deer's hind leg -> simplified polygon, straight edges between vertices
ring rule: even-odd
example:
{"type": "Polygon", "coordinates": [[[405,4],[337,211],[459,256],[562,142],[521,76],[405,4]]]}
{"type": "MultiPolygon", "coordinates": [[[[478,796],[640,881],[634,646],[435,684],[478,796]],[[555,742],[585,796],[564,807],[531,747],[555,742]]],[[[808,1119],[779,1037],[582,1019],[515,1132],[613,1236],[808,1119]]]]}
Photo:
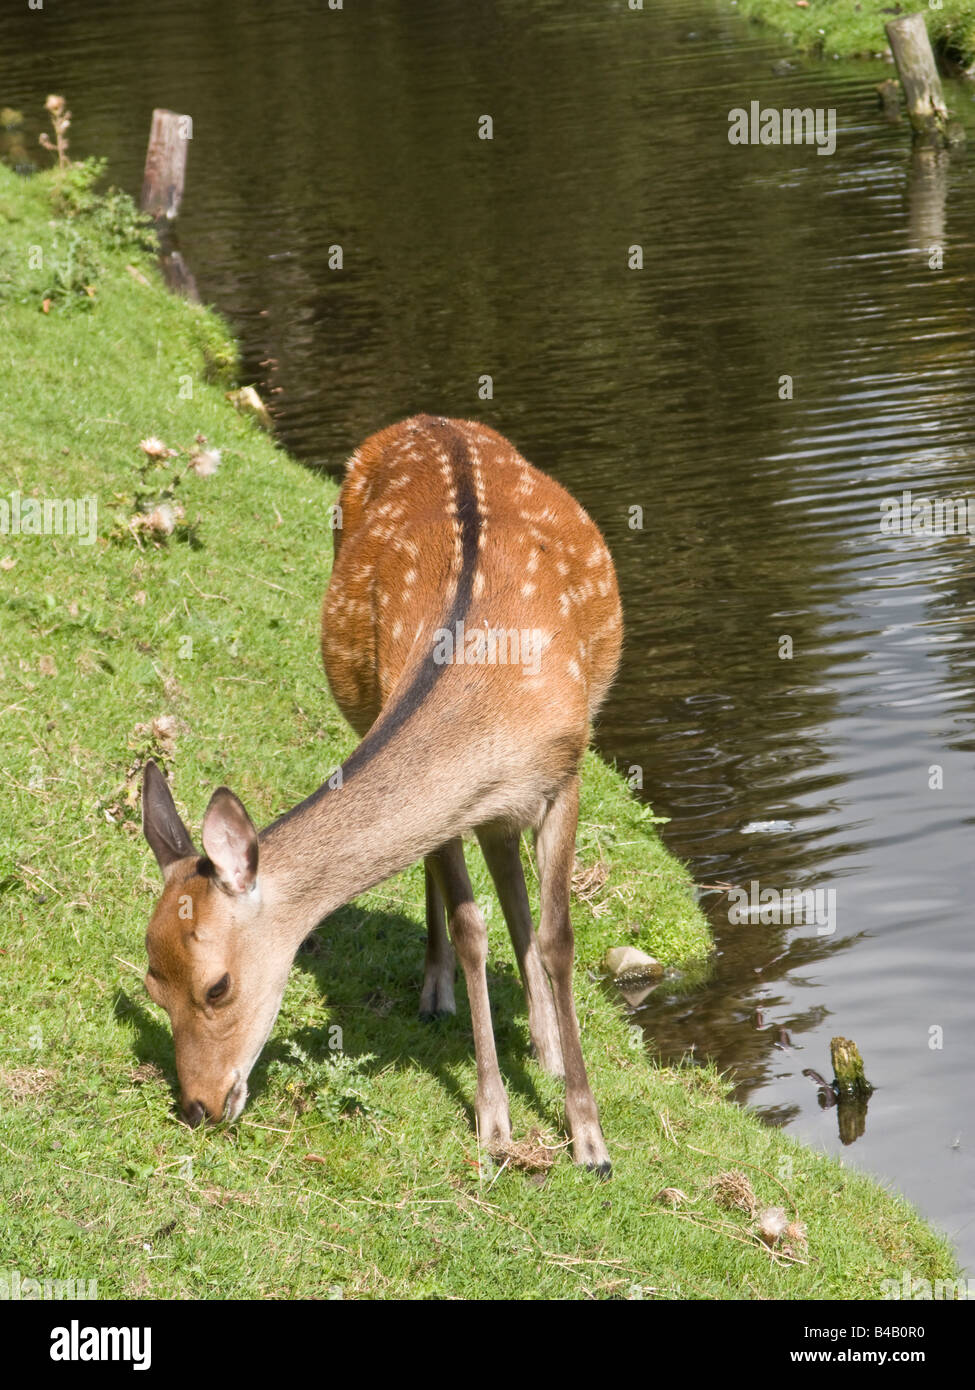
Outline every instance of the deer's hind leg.
{"type": "Polygon", "coordinates": [[[427,942],[424,980],[420,1000],[420,1018],[426,1022],[456,1012],[454,991],[455,971],[455,954],[447,935],[444,902],[431,868],[431,855],[425,859],[425,879],[427,942]]]}
{"type": "Polygon", "coordinates": [[[565,1067],[567,1125],[571,1136],[574,1160],[608,1178],[612,1166],[600,1126],[596,1103],[587,1077],[574,1001],[572,974],[574,939],[570,916],[571,881],[578,816],[579,778],[573,775],[549,804],[535,838],[541,891],[541,914],[538,936],[541,957],[552,983],[565,1067]]]}
{"type": "Polygon", "coordinates": [[[558,1077],[564,1076],[564,1070],[558,1023],[551,988],[542,960],[534,928],[520,854],[520,832],[500,826],[488,825],[477,829],[478,838],[494,883],[514,948],[528,1004],[529,1026],[535,1057],[545,1070],[558,1077]]]}

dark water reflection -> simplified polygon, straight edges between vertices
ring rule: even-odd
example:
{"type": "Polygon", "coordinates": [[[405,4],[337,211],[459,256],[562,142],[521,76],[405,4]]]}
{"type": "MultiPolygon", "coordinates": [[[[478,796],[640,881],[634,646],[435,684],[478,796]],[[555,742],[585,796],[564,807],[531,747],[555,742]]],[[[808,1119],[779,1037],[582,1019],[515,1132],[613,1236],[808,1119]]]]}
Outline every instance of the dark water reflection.
{"type": "MultiPolygon", "coordinates": [[[[702,883],[835,889],[837,928],[730,926],[722,893],[707,892],[720,950],[711,984],[688,999],[652,996],[639,1017],[663,1056],[712,1056],[735,1077],[739,1097],[812,1142],[839,1149],[835,1111],[821,1111],[804,1067],[827,1072],[831,1034],[856,1037],[876,1087],[864,1136],[845,1155],[899,1185],[975,1257],[975,1135],[969,1104],[975,1033],[971,907],[975,744],[975,554],[966,539],[882,538],[879,500],[911,487],[917,495],[975,496],[974,193],[970,159],[912,169],[906,132],[881,124],[872,90],[886,66],[831,62],[783,77],[772,75],[780,47],[709,1],[660,0],[641,15],[617,4],[365,2],[336,13],[319,4],[66,3],[5,17],[1,103],[38,111],[48,90],[65,91],[75,112],[74,150],[106,153],[118,182],[137,190],[151,107],[164,104],[195,117],[181,239],[204,294],[236,322],[249,371],[275,402],[282,438],[309,465],[334,468],[367,431],[417,409],[485,417],[573,489],[608,534],[620,572],[629,626],[625,666],[598,733],[605,752],[643,771],[645,792],[702,883]],[[837,108],[838,149],[729,147],[727,112],[750,102],[837,108]],[[495,140],[476,140],[477,118],[493,116],[495,140]],[[478,401],[478,378],[493,376],[494,400],[478,401]],[[630,245],[643,245],[644,269],[627,269],[630,245]],[[928,267],[933,241],[944,245],[944,269],[928,267]],[[794,377],[794,399],[779,399],[781,375],[794,377]],[[628,527],[632,506],[644,508],[643,530],[628,527]],[[933,765],[943,768],[943,790],[928,788],[933,765]]],[[[968,89],[952,98],[971,113],[968,89]]]]}

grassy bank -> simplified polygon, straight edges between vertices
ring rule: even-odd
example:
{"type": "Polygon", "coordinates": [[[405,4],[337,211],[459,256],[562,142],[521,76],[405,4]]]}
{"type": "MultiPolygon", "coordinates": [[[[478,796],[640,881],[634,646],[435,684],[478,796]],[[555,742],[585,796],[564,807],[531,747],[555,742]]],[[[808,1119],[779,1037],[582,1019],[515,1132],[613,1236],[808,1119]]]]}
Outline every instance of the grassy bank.
{"type": "MultiPolygon", "coordinates": [[[[608,945],[629,941],[682,968],[704,959],[710,942],[684,870],[663,850],[650,818],[607,767],[588,758],[578,853],[585,867],[605,863],[575,905],[582,1037],[616,1172],[608,1186],[573,1168],[563,1153],[546,1173],[494,1172],[479,1164],[469,1111],[475,1080],[469,1017],[461,988],[457,1017],[429,1028],[416,1020],[423,954],[422,873],[409,870],[334,916],[297,960],[276,1029],[252,1080],[252,1103],[233,1130],[189,1131],[173,1117],[174,1068],[168,1022],[143,993],[143,932],[157,892],[157,870],[138,828],[137,773],[149,753],[172,768],[180,810],[195,830],[212,787],[228,781],[262,823],[307,794],[354,744],[327,692],[317,653],[318,612],[329,569],[328,510],[336,485],[301,469],[224,400],[234,357],[220,320],[164,293],[123,201],[90,203],[78,190],[52,215],[53,176],[24,181],[0,166],[0,451],[0,495],[98,499],[97,535],[0,535],[0,730],[4,751],[0,805],[0,906],[4,1041],[0,1065],[1,1269],[29,1278],[97,1278],[100,1297],[881,1297],[883,1279],[951,1277],[952,1253],[904,1201],[725,1102],[723,1084],[709,1070],[655,1068],[592,970],[608,945]],[[772,1255],[756,1238],[748,1211],[718,1204],[711,1180],[730,1169],[747,1174],[759,1206],[782,1206],[803,1227],[772,1255]],[[138,443],[154,436],[178,453],[153,462],[138,443]],[[217,472],[188,462],[219,448],[217,472]],[[676,1208],[654,1200],[662,1188],[679,1189],[676,1208]]],[[[494,910],[490,967],[501,1067],[509,1082],[515,1134],[561,1136],[561,1090],[528,1060],[525,1010],[505,933],[494,910]]],[[[482,864],[470,854],[479,898],[491,901],[482,864]]]]}
{"type": "MultiPolygon", "coordinates": [[[[893,17],[896,7],[886,0],[811,0],[807,7],[798,7],[794,0],[739,0],[735,7],[739,13],[772,26],[805,51],[827,57],[874,56],[882,53],[888,46],[884,25],[893,17]]],[[[902,7],[902,12],[923,11],[932,44],[966,67],[975,62],[975,0],[945,0],[941,8],[933,9],[922,3],[902,7]]]]}

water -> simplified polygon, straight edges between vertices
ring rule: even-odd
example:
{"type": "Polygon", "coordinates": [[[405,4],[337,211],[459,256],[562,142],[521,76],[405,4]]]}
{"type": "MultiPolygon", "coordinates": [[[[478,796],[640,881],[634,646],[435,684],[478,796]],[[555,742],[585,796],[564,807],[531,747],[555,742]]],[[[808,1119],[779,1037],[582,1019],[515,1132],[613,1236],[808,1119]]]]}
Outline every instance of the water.
{"type": "MultiPolygon", "coordinates": [[[[572,489],[604,529],[618,563],[627,619],[626,661],[597,733],[603,750],[642,775],[645,796],[671,820],[665,838],[704,884],[835,890],[836,927],[731,925],[722,888],[703,890],[720,948],[711,983],[687,999],[651,995],[639,1019],[663,1056],[712,1056],[735,1077],[737,1097],[814,1144],[840,1151],[835,1111],[821,1111],[804,1067],[828,1072],[831,1035],[855,1037],[876,1087],[863,1136],[843,1156],[892,1182],[953,1236],[966,1262],[975,1259],[975,1134],[969,1103],[975,1033],[971,910],[975,768],[975,555],[966,537],[881,536],[881,500],[911,488],[916,496],[975,497],[974,185],[964,157],[942,170],[912,167],[906,130],[882,124],[872,88],[891,71],[883,64],[825,62],[782,77],[771,71],[783,47],[712,0],[660,0],[642,14],[619,4],[360,3],[335,13],[320,4],[68,3],[6,17],[0,103],[39,113],[47,91],[65,92],[74,111],[73,152],[108,155],[116,181],[137,192],[151,107],[164,104],[195,118],[181,239],[204,296],[231,317],[242,340],[247,371],[274,404],[284,442],[311,466],[334,469],[368,431],[417,410],[484,417],[572,489]],[[729,146],[728,110],[751,102],[837,109],[838,150],[729,146]],[[475,138],[482,114],[494,118],[494,140],[475,138]],[[494,400],[477,398],[482,375],[493,377],[494,400]],[[642,246],[643,270],[626,265],[632,245],[642,246]],[[943,246],[943,269],[929,267],[931,245],[943,246]],[[793,400],[779,399],[782,376],[793,377],[793,400]]],[[[951,93],[972,122],[968,88],[951,93]]]]}

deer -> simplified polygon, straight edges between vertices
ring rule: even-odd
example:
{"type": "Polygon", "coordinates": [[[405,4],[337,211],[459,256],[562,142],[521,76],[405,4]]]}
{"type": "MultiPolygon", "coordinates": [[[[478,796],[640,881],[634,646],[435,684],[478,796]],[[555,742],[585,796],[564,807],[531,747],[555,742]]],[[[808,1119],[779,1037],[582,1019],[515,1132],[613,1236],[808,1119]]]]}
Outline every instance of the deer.
{"type": "Polygon", "coordinates": [[[336,702],[361,742],[319,789],[258,833],[238,796],[221,785],[205,809],[199,851],[178,812],[166,777],[153,760],[144,766],[143,829],[164,880],[147,932],[147,992],[171,1019],[182,1116],[187,1124],[235,1122],[246,1105],[249,1076],[273,1029],[297,948],[331,913],[390,876],[423,859],[427,940],[419,1016],[429,1021],[455,1012],[456,958],[465,976],[476,1056],[475,1120],[479,1144],[489,1149],[512,1141],[509,1108],[495,1045],[486,973],[487,931],[467,871],[462,839],[476,835],[498,897],[524,985],[532,1050],[539,1066],[565,1082],[565,1118],[574,1161],[607,1178],[612,1170],[584,1060],[573,990],[574,935],[569,911],[579,808],[579,769],[592,724],[617,671],[622,641],[621,607],[613,561],[595,522],[559,483],[527,462],[503,436],[479,422],[420,414],[371,435],[349,459],[335,514],[333,568],[322,611],[321,644],[325,673],[336,702]],[[520,853],[522,831],[534,832],[541,915],[535,931],[520,853]]]}

